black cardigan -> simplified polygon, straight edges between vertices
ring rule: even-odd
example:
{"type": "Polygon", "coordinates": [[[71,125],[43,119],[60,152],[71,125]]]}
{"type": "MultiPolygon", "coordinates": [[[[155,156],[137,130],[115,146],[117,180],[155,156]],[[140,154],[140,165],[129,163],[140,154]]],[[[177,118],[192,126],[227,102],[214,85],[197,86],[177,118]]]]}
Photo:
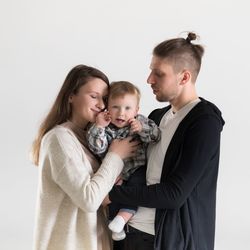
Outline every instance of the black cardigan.
{"type": "MultiPolygon", "coordinates": [[[[179,125],[170,143],[165,156],[160,183],[152,185],[131,187],[115,186],[109,194],[110,201],[121,202],[128,205],[156,208],[155,227],[155,249],[160,250],[210,250],[214,249],[215,216],[216,194],[216,187],[219,161],[220,145],[220,135],[224,123],[219,110],[215,105],[201,98],[201,100],[186,116],[179,125]]],[[[170,107],[155,110],[150,114],[149,118],[153,119],[158,125],[163,116],[170,107]]]]}

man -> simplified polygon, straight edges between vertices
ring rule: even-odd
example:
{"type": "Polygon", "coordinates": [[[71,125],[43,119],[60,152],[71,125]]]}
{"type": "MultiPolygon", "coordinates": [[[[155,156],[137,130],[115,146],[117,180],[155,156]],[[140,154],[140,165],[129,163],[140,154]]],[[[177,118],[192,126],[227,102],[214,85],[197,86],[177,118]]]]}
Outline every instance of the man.
{"type": "Polygon", "coordinates": [[[116,245],[114,249],[139,250],[155,249],[160,250],[210,250],[214,249],[216,190],[220,148],[220,136],[224,123],[221,113],[216,106],[197,95],[195,83],[198,75],[204,50],[202,46],[191,42],[196,39],[195,33],[189,33],[187,38],[177,38],[164,41],[154,48],[151,66],[151,72],[147,80],[150,85],[157,100],[161,102],[169,102],[170,106],[155,110],[148,116],[158,124],[162,132],[161,141],[148,148],[148,159],[146,176],[147,186],[115,186],[109,194],[109,200],[139,207],[137,212],[128,224],[126,237],[121,246],[116,245]]]}

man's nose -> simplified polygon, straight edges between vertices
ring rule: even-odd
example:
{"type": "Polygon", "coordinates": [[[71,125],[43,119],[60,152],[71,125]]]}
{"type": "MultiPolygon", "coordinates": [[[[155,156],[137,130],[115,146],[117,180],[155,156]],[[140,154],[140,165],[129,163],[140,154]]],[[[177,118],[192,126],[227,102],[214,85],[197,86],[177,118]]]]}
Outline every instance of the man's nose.
{"type": "Polygon", "coordinates": [[[154,83],[154,79],[152,73],[153,72],[151,72],[148,77],[147,80],[148,85],[149,84],[153,84],[154,83]]]}

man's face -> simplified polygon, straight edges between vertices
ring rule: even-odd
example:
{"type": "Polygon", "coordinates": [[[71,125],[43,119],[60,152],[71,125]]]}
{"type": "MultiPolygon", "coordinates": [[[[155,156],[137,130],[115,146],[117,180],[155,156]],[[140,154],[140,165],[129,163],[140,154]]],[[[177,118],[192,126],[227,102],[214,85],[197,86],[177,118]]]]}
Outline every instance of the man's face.
{"type": "Polygon", "coordinates": [[[180,95],[181,89],[180,83],[182,78],[182,74],[174,72],[172,65],[166,60],[163,59],[155,56],[153,56],[152,59],[150,66],[151,72],[148,77],[147,82],[150,84],[154,94],[155,94],[157,100],[161,102],[169,102],[171,103],[180,95]]]}

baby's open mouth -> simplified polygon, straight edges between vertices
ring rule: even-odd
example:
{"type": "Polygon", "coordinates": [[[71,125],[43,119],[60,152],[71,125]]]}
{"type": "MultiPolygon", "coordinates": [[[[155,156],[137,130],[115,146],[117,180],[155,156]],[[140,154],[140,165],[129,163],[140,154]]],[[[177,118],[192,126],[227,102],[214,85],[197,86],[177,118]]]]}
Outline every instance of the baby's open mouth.
{"type": "Polygon", "coordinates": [[[120,123],[122,123],[126,121],[123,119],[117,118],[116,121],[120,123]]]}

